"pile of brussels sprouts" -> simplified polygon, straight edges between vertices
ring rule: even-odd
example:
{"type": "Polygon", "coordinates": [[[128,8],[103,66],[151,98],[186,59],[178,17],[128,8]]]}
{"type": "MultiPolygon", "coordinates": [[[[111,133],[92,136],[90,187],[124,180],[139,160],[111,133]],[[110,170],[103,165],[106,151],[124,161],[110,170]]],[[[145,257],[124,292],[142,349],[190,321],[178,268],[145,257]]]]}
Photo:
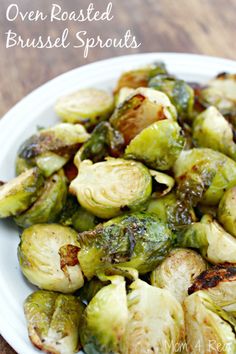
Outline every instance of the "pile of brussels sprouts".
{"type": "Polygon", "coordinates": [[[204,86],[183,81],[169,74],[163,63],[158,63],[139,69],[124,73],[120,78],[113,95],[99,89],[84,89],[58,100],[54,109],[63,122],[50,128],[41,129],[20,146],[16,162],[16,178],[0,186],[0,218],[12,217],[21,230],[18,251],[19,264],[26,279],[39,288],[26,299],[24,306],[30,340],[33,345],[47,353],[70,354],[82,349],[86,354],[105,353],[135,354],[208,353],[236,354],[236,75],[221,74],[204,86]]]}

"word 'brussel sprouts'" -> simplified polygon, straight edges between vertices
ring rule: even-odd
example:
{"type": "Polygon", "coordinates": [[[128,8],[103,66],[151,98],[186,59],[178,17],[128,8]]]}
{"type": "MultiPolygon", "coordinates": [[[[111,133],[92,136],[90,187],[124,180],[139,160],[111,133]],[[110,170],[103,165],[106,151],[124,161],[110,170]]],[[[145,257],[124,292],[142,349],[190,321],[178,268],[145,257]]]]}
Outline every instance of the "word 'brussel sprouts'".
{"type": "Polygon", "coordinates": [[[60,174],[55,174],[46,180],[43,188],[39,197],[32,206],[23,213],[18,216],[14,219],[17,225],[23,228],[26,228],[34,224],[45,223],[49,223],[54,222],[59,214],[63,208],[66,199],[67,193],[67,188],[66,181],[64,176],[61,172],[60,174]]]}
{"type": "Polygon", "coordinates": [[[94,214],[95,216],[106,219],[116,216],[127,210],[135,210],[141,207],[147,200],[150,196],[152,191],[152,179],[149,171],[145,166],[138,162],[121,159],[115,159],[111,158],[106,161],[93,164],[91,160],[85,160],[80,164],[78,177],[70,183],[70,192],[77,196],[78,200],[82,207],[94,214]]]}
{"type": "Polygon", "coordinates": [[[166,119],[175,120],[177,115],[175,107],[171,103],[168,97],[164,93],[148,88],[139,88],[134,91],[132,95],[127,98],[121,105],[116,108],[113,114],[110,119],[110,121],[113,127],[122,133],[126,144],[129,144],[132,139],[137,135],[145,128],[157,121],[166,119]]]}
{"type": "Polygon", "coordinates": [[[37,134],[33,135],[22,144],[18,152],[17,167],[17,171],[27,168],[27,164],[37,165],[41,169],[45,176],[49,176],[61,168],[77,151],[81,145],[83,143],[88,140],[90,136],[82,125],[79,124],[75,125],[67,123],[62,123],[49,128],[40,130],[37,134]],[[22,160],[26,161],[25,165],[23,164],[22,160]]]}
{"type": "Polygon", "coordinates": [[[184,247],[193,248],[199,249],[203,257],[207,259],[211,263],[215,264],[227,262],[232,263],[236,263],[236,238],[231,235],[224,230],[211,216],[205,215],[201,220],[201,222],[194,223],[186,227],[186,229],[179,233],[177,242],[180,247],[184,247]]]}
{"type": "Polygon", "coordinates": [[[123,349],[122,353],[143,354],[150,353],[167,354],[173,354],[179,351],[180,352],[184,339],[184,317],[183,310],[179,302],[167,290],[161,289],[151,286],[145,282],[138,279],[130,285],[131,292],[127,295],[128,311],[129,314],[127,328],[123,341],[123,349]]]}
{"type": "Polygon", "coordinates": [[[211,298],[218,306],[223,307],[227,311],[234,313],[236,316],[236,264],[225,263],[217,265],[201,273],[195,280],[192,285],[188,290],[189,294],[200,290],[207,293],[211,298]]]}
{"type": "Polygon", "coordinates": [[[11,216],[15,216],[23,212],[29,208],[37,199],[40,194],[41,190],[44,180],[43,176],[37,168],[33,168],[26,171],[17,177],[6,183],[0,186],[0,218],[5,218],[11,216]]]}
{"type": "Polygon", "coordinates": [[[181,152],[184,146],[185,140],[181,134],[181,129],[179,125],[175,122],[170,120],[165,119],[154,123],[141,131],[130,143],[126,148],[125,153],[125,158],[128,158],[140,161],[146,165],[152,168],[160,170],[168,170],[171,168],[181,152]]]}
{"type": "Polygon", "coordinates": [[[40,290],[33,293],[27,298],[24,304],[24,310],[28,326],[29,337],[33,345],[39,349],[47,353],[56,354],[70,354],[75,353],[78,349],[79,326],[83,310],[83,305],[75,296],[69,295],[64,295],[48,291],[44,291],[40,290]]]}
{"type": "Polygon", "coordinates": [[[235,160],[236,160],[236,144],[234,141],[233,131],[231,126],[228,122],[215,107],[211,106],[206,110],[199,115],[194,121],[193,126],[193,138],[196,146],[210,148],[221,152],[235,160]]]}
{"type": "Polygon", "coordinates": [[[68,95],[62,97],[57,101],[55,106],[55,110],[59,117],[61,117],[64,122],[75,123],[79,123],[83,125],[88,128],[94,127],[99,122],[108,118],[112,112],[114,104],[112,95],[105,91],[98,89],[91,88],[89,89],[82,89],[78,91],[68,95]]]}
{"type": "Polygon", "coordinates": [[[206,263],[200,255],[194,251],[189,249],[179,249],[181,248],[172,250],[168,256],[164,260],[151,274],[151,285],[162,288],[170,291],[181,304],[188,294],[188,289],[198,275],[202,273],[206,268],[206,263]]]}
{"type": "Polygon", "coordinates": [[[205,148],[197,148],[186,151],[182,151],[174,166],[174,172],[176,181],[178,185],[178,196],[183,200],[188,200],[194,206],[199,202],[206,205],[210,205],[214,206],[218,204],[225,190],[227,190],[236,185],[236,162],[232,160],[220,152],[205,148]]]}
{"type": "Polygon", "coordinates": [[[83,319],[80,334],[80,338],[85,354],[98,353],[102,353],[106,354],[111,353],[120,353],[121,338],[123,337],[126,329],[128,318],[126,291],[124,278],[119,276],[111,277],[111,284],[106,286],[99,290],[89,303],[83,315],[83,319]]]}
{"type": "Polygon", "coordinates": [[[42,289],[62,292],[63,293],[72,293],[84,285],[83,277],[77,256],[80,246],[77,240],[77,234],[74,230],[67,227],[55,224],[37,224],[25,229],[21,237],[21,241],[18,248],[18,256],[21,269],[26,278],[32,283],[42,289]]]}
{"type": "Polygon", "coordinates": [[[234,236],[236,237],[236,186],[232,188],[225,192],[219,204],[217,216],[219,221],[223,226],[226,231],[230,233],[234,236]]]}
{"type": "Polygon", "coordinates": [[[100,272],[118,267],[127,267],[136,269],[142,274],[152,271],[165,257],[168,253],[173,245],[174,238],[169,228],[154,215],[143,213],[132,213],[112,219],[102,225],[98,225],[93,231],[86,232],[79,234],[80,250],[78,254],[79,263],[85,276],[89,279],[100,272]]]}
{"type": "Polygon", "coordinates": [[[185,322],[186,325],[187,353],[200,354],[209,352],[212,353],[232,354],[236,352],[236,320],[214,303],[208,295],[201,291],[199,291],[186,298],[184,302],[185,322]]]}

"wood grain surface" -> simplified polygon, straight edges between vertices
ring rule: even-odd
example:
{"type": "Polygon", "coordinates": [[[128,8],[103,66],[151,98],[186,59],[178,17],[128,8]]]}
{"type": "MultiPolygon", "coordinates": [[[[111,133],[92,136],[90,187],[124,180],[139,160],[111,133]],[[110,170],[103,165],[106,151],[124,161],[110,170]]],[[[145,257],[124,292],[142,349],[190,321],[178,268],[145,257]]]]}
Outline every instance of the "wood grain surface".
{"type": "MultiPolygon", "coordinates": [[[[110,57],[141,52],[182,52],[203,54],[228,58],[236,60],[236,23],[235,19],[236,11],[236,0],[113,0],[113,11],[114,19],[110,22],[100,22],[80,23],[76,22],[38,23],[18,20],[11,22],[7,21],[5,14],[7,8],[13,1],[1,0],[0,5],[0,117],[29,92],[49,80],[64,72],[87,63],[110,57]],[[55,38],[60,35],[65,27],[69,28],[71,36],[81,30],[86,30],[89,36],[95,36],[99,35],[104,38],[122,37],[127,29],[131,29],[133,33],[142,44],[138,49],[116,49],[112,48],[106,49],[95,48],[90,50],[88,58],[83,58],[83,49],[74,49],[73,47],[56,49],[45,49],[23,48],[17,47],[6,49],[5,44],[6,37],[4,33],[11,29],[24,37],[46,36],[50,35],[55,38]]],[[[71,11],[87,7],[90,1],[86,0],[53,0],[15,0],[22,12],[38,9],[48,13],[53,2],[59,4],[67,11],[71,11]]],[[[12,354],[16,352],[0,337],[0,354],[12,354]]],[[[109,0],[97,0],[93,2],[97,9],[105,10],[109,0]]]]}

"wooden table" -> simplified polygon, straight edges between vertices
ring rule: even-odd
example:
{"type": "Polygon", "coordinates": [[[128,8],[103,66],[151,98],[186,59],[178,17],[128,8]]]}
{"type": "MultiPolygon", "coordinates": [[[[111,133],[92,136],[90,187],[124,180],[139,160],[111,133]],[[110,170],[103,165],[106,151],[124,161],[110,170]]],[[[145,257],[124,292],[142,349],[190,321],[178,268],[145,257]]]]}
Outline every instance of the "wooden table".
{"type": "MultiPolygon", "coordinates": [[[[72,22],[68,23],[33,22],[17,20],[13,22],[6,21],[5,13],[7,8],[12,2],[8,0],[1,0],[0,29],[1,34],[0,41],[0,117],[18,101],[28,93],[46,81],[73,68],[98,60],[115,56],[140,52],[185,52],[219,56],[236,60],[236,46],[235,42],[236,28],[235,16],[236,12],[236,0],[117,0],[113,0],[113,11],[114,18],[111,22],[103,23],[99,22],[81,23],[72,22]],[[90,50],[88,58],[83,58],[83,49],[74,49],[73,47],[56,49],[40,49],[15,47],[6,49],[4,34],[9,28],[25,37],[36,36],[40,35],[45,36],[50,35],[54,37],[60,36],[65,27],[69,27],[71,36],[81,30],[87,31],[90,36],[101,35],[101,37],[121,37],[129,28],[142,44],[138,49],[116,49],[112,48],[106,49],[95,48],[90,50]]],[[[46,0],[42,1],[20,0],[15,0],[22,12],[37,8],[48,13],[53,2],[61,5],[65,10],[71,11],[88,6],[89,1],[84,0],[56,1],[46,0]]],[[[11,354],[15,353],[1,337],[0,342],[0,354],[11,354]]],[[[94,1],[96,8],[105,9],[109,1],[105,0],[94,1]]]]}

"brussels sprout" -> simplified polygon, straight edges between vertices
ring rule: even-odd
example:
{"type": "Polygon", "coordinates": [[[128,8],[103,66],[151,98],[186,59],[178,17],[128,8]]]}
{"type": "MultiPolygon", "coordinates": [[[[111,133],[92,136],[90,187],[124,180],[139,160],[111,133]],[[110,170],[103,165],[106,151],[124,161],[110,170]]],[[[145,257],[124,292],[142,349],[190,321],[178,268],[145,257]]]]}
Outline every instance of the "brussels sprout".
{"type": "Polygon", "coordinates": [[[35,165],[32,161],[28,161],[24,159],[19,157],[20,156],[17,156],[16,161],[15,167],[15,171],[17,176],[34,167],[35,167],[35,165]]]}
{"type": "Polygon", "coordinates": [[[129,144],[132,139],[137,135],[145,128],[157,121],[167,119],[176,120],[176,109],[171,103],[168,97],[164,93],[156,91],[152,89],[148,88],[138,88],[134,93],[125,100],[124,103],[117,107],[114,112],[110,119],[110,121],[114,128],[121,132],[123,134],[126,144],[129,144]]]}
{"type": "Polygon", "coordinates": [[[135,89],[134,89],[127,87],[122,87],[119,91],[115,97],[115,103],[116,107],[117,107],[122,104],[123,104],[124,101],[130,96],[134,93],[135,89]]]}
{"type": "Polygon", "coordinates": [[[77,233],[68,227],[55,224],[37,224],[39,225],[34,225],[27,229],[22,233],[21,240],[18,250],[18,256],[21,269],[26,278],[32,283],[43,289],[57,291],[64,293],[71,293],[83,286],[84,282],[82,273],[79,265],[77,256],[80,246],[77,240],[77,233]]]}
{"type": "Polygon", "coordinates": [[[99,224],[99,219],[95,216],[89,212],[85,209],[81,207],[79,207],[77,211],[72,217],[72,224],[74,229],[80,232],[87,231],[94,229],[97,224],[99,224]]]}
{"type": "Polygon", "coordinates": [[[191,118],[193,112],[194,98],[194,92],[192,88],[185,81],[176,79],[170,76],[166,75],[158,75],[151,79],[149,83],[149,87],[150,87],[163,92],[169,97],[172,103],[176,108],[179,116],[189,118],[191,118]]]}
{"type": "Polygon", "coordinates": [[[213,353],[232,354],[236,352],[236,320],[215,304],[213,302],[206,294],[201,291],[198,291],[185,299],[184,304],[187,346],[187,353],[213,353]]]}
{"type": "Polygon", "coordinates": [[[223,225],[224,229],[231,234],[236,237],[236,186],[232,188],[225,192],[220,202],[218,209],[218,218],[219,222],[223,225]]]}
{"type": "Polygon", "coordinates": [[[29,208],[36,200],[39,197],[44,180],[42,175],[37,168],[33,168],[26,171],[17,177],[6,183],[0,186],[0,218],[4,218],[17,215],[23,212],[29,208]]]}
{"type": "Polygon", "coordinates": [[[34,224],[43,223],[47,223],[54,222],[61,211],[64,205],[66,198],[67,192],[67,188],[65,178],[62,174],[55,174],[46,181],[40,196],[30,208],[23,213],[18,216],[14,219],[17,225],[23,228],[26,228],[34,224]]]}
{"type": "Polygon", "coordinates": [[[236,161],[236,145],[234,142],[233,132],[231,126],[228,122],[215,107],[211,106],[206,110],[199,115],[194,121],[193,128],[193,138],[197,146],[202,147],[206,147],[214,149],[212,150],[217,150],[227,155],[236,161]]]}
{"type": "Polygon", "coordinates": [[[105,286],[109,284],[109,281],[103,281],[95,277],[90,280],[91,281],[86,282],[84,286],[78,290],[77,294],[83,303],[87,305],[97,293],[99,291],[105,286]]]}
{"type": "Polygon", "coordinates": [[[33,345],[39,349],[47,353],[56,354],[70,354],[75,353],[78,349],[79,326],[83,310],[83,305],[75,296],[69,295],[64,295],[48,291],[44,291],[40,290],[33,293],[27,298],[24,304],[24,310],[28,326],[29,337],[33,345]]]}
{"type": "Polygon", "coordinates": [[[214,206],[218,204],[225,190],[227,190],[236,185],[236,163],[232,160],[220,152],[204,148],[196,148],[188,151],[182,151],[174,166],[174,172],[176,181],[178,185],[178,195],[181,199],[190,201],[194,206],[199,202],[206,205],[214,206]]]}
{"type": "Polygon", "coordinates": [[[218,306],[223,307],[227,311],[234,312],[236,316],[236,264],[224,263],[226,264],[220,264],[209,269],[201,273],[195,280],[192,285],[188,290],[189,294],[200,290],[207,293],[211,298],[218,306]]]}
{"type": "Polygon", "coordinates": [[[131,291],[127,297],[129,317],[128,318],[128,323],[125,335],[122,341],[123,347],[122,353],[143,354],[149,353],[172,354],[179,352],[182,347],[184,339],[184,315],[183,310],[179,302],[167,290],[161,289],[151,286],[145,282],[140,280],[137,280],[130,285],[131,291]]]}
{"type": "Polygon", "coordinates": [[[152,271],[165,257],[173,246],[174,238],[169,228],[154,215],[143,213],[133,213],[112,219],[102,225],[98,225],[93,231],[84,232],[79,235],[79,240],[81,249],[78,254],[79,263],[85,276],[89,279],[100,272],[100,273],[106,269],[110,269],[118,267],[127,267],[136,269],[142,274],[152,271]]]}
{"type": "Polygon", "coordinates": [[[232,263],[236,263],[236,238],[226,232],[217,222],[213,220],[211,216],[206,215],[200,220],[202,222],[194,223],[186,227],[186,229],[179,233],[177,242],[180,247],[187,247],[199,249],[203,257],[207,259],[211,263],[215,264],[227,262],[232,263]]]}
{"type": "Polygon", "coordinates": [[[119,215],[125,210],[135,210],[141,207],[146,200],[150,197],[152,190],[152,181],[151,176],[147,168],[139,162],[111,158],[106,161],[94,164],[89,160],[85,160],[80,164],[78,177],[70,183],[70,189],[71,193],[76,195],[81,206],[95,215],[95,216],[106,219],[119,215]]]}
{"type": "Polygon", "coordinates": [[[123,337],[126,329],[128,318],[126,291],[124,278],[117,276],[111,277],[111,284],[104,287],[100,290],[97,293],[90,302],[84,312],[82,326],[80,333],[80,338],[85,354],[100,353],[106,354],[115,353],[120,353],[121,338],[123,337]]]}
{"type": "Polygon", "coordinates": [[[44,172],[45,176],[49,176],[58,170],[63,166],[85,141],[87,141],[90,136],[82,125],[75,125],[67,123],[62,123],[49,128],[40,130],[39,132],[31,137],[22,144],[18,152],[17,165],[17,171],[19,171],[26,168],[27,164],[35,164],[44,172]],[[25,165],[23,162],[25,159],[25,165]]]}
{"type": "Polygon", "coordinates": [[[152,198],[157,198],[165,195],[169,193],[172,189],[174,187],[175,181],[173,178],[168,175],[158,171],[153,170],[149,170],[151,175],[154,179],[153,190],[154,188],[154,193],[152,193],[152,198]]]}
{"type": "Polygon", "coordinates": [[[181,248],[172,250],[168,256],[164,260],[151,274],[151,285],[162,288],[170,291],[181,304],[188,294],[188,289],[198,275],[202,273],[206,268],[206,263],[201,256],[194,251],[189,249],[179,249],[181,248]]]}
{"type": "Polygon", "coordinates": [[[152,124],[146,128],[134,138],[126,148],[125,153],[125,158],[137,160],[142,162],[148,166],[155,169],[162,170],[168,170],[171,168],[181,152],[184,146],[185,141],[181,133],[181,129],[177,123],[173,121],[165,119],[152,124]]]}
{"type": "Polygon", "coordinates": [[[131,88],[135,89],[141,87],[147,87],[148,85],[149,80],[153,77],[159,74],[167,74],[167,71],[164,63],[160,62],[158,62],[151,65],[141,68],[133,70],[123,73],[119,80],[116,88],[115,89],[115,93],[117,93],[123,88],[131,88]]]}
{"type": "Polygon", "coordinates": [[[59,117],[61,117],[63,121],[71,123],[79,123],[89,128],[94,127],[98,123],[103,120],[105,120],[109,117],[113,110],[114,105],[113,98],[111,94],[107,92],[102,90],[89,88],[90,89],[83,89],[66,96],[61,97],[56,103],[55,110],[59,117]]]}

